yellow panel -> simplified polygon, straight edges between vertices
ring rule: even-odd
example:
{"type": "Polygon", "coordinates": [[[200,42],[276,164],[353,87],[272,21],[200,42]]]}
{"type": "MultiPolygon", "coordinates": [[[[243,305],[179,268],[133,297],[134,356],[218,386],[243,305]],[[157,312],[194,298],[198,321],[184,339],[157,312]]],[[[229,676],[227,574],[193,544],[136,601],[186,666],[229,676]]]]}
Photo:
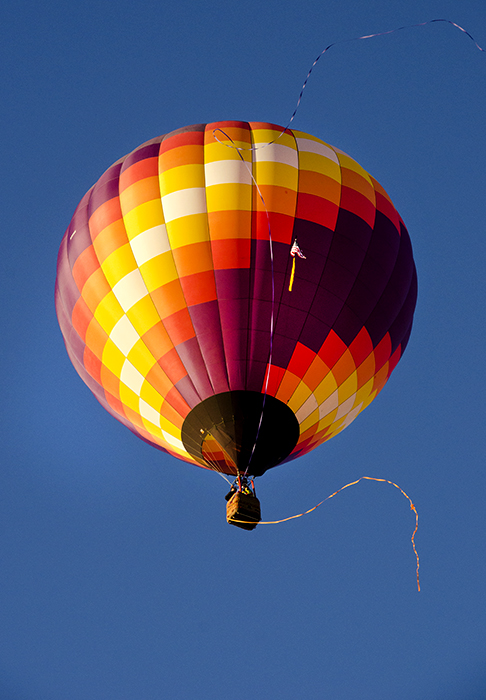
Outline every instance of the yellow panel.
{"type": "Polygon", "coordinates": [[[150,434],[153,438],[158,437],[159,439],[163,439],[162,430],[151,422],[148,419],[141,415],[142,422],[145,428],[150,434]]]}
{"type": "Polygon", "coordinates": [[[127,312],[127,316],[140,336],[144,335],[147,331],[155,325],[160,319],[159,315],[152,300],[149,296],[145,296],[130,308],[127,312]]]}
{"type": "Polygon", "coordinates": [[[233,210],[242,211],[251,211],[252,207],[252,185],[236,183],[226,183],[210,186],[206,188],[206,196],[208,212],[233,210]]]}
{"type": "Polygon", "coordinates": [[[119,196],[122,214],[125,215],[137,206],[145,202],[160,198],[159,181],[158,175],[153,175],[135,181],[121,192],[119,196]]]}
{"type": "Polygon", "coordinates": [[[373,187],[369,174],[355,161],[347,155],[341,153],[337,153],[338,158],[342,167],[354,171],[360,175],[369,182],[372,187],[373,187]]]}
{"type": "Polygon", "coordinates": [[[122,403],[133,411],[138,414],[139,412],[139,398],[137,394],[122,382],[120,382],[119,392],[122,403]]]}
{"type": "Polygon", "coordinates": [[[332,146],[321,139],[305,132],[298,130],[293,129],[294,138],[303,139],[316,142],[323,145],[332,150],[334,150],[332,146]]]}
{"type": "Polygon", "coordinates": [[[178,190],[196,187],[205,187],[204,169],[204,165],[200,164],[186,164],[160,172],[160,187],[162,196],[169,194],[178,190]]]}
{"type": "Polygon", "coordinates": [[[170,244],[172,249],[195,243],[209,240],[209,234],[207,217],[207,213],[200,213],[173,220],[166,225],[170,244]]]}
{"type": "Polygon", "coordinates": [[[282,133],[282,130],[264,129],[257,128],[251,130],[253,141],[255,145],[263,145],[272,141],[278,138],[278,143],[284,145],[289,146],[295,150],[295,140],[292,134],[282,133]]]}
{"type": "Polygon", "coordinates": [[[299,169],[312,171],[326,175],[336,181],[341,183],[341,170],[339,165],[330,159],[319,154],[303,151],[299,151],[299,169]]]}
{"type": "Polygon", "coordinates": [[[309,397],[312,393],[309,387],[302,381],[301,381],[293,393],[288,403],[289,407],[295,414],[299,409],[309,397]]]}
{"type": "Polygon", "coordinates": [[[111,290],[102,300],[98,305],[94,313],[95,318],[106,333],[109,335],[116,324],[124,314],[123,310],[115,296],[115,294],[111,290]]]}
{"type": "Polygon", "coordinates": [[[163,430],[182,442],[182,436],[181,429],[174,425],[165,417],[161,416],[161,425],[163,430]]]}
{"type": "Polygon", "coordinates": [[[204,159],[206,163],[214,162],[224,160],[241,160],[240,156],[237,149],[242,149],[240,152],[245,162],[251,162],[251,156],[250,143],[247,141],[237,141],[239,140],[228,141],[224,134],[219,132],[215,135],[221,143],[215,142],[205,144],[204,149],[204,159]]]}
{"type": "Polygon", "coordinates": [[[113,287],[118,281],[137,268],[137,265],[130,246],[128,242],[116,250],[110,255],[106,259],[101,266],[110,287],[113,287]]]}
{"type": "Polygon", "coordinates": [[[267,161],[261,161],[254,164],[254,172],[255,178],[259,185],[275,185],[297,191],[298,181],[298,169],[289,165],[283,163],[267,161]]]}
{"type": "Polygon", "coordinates": [[[132,348],[128,354],[127,358],[143,377],[146,377],[148,373],[155,363],[156,360],[145,345],[142,339],[139,339],[132,348]]]}
{"type": "Polygon", "coordinates": [[[318,404],[322,404],[337,388],[337,383],[331,371],[330,371],[323,380],[314,391],[318,404]]]}
{"type": "Polygon", "coordinates": [[[133,239],[142,232],[164,223],[163,211],[160,199],[154,199],[139,205],[126,214],[123,218],[129,240],[133,239]]]}
{"type": "Polygon", "coordinates": [[[102,362],[116,377],[120,378],[121,371],[126,359],[122,352],[117,347],[110,338],[108,338],[105,345],[103,352],[102,362]]]}
{"type": "Polygon", "coordinates": [[[316,432],[318,432],[331,425],[334,421],[337,414],[337,408],[322,418],[319,422],[318,427],[316,432]]]}
{"type": "Polygon", "coordinates": [[[142,399],[156,411],[160,412],[164,399],[149,382],[145,380],[142,385],[140,393],[140,398],[142,399]]]}
{"type": "Polygon", "coordinates": [[[370,395],[372,391],[374,382],[374,378],[373,377],[367,382],[357,391],[355,403],[357,405],[362,402],[366,401],[370,395]]]}
{"type": "Polygon", "coordinates": [[[342,403],[356,393],[357,389],[357,373],[356,371],[351,375],[338,387],[338,396],[340,405],[342,403]]]}
{"type": "Polygon", "coordinates": [[[149,293],[170,282],[178,278],[178,273],[175,266],[172,252],[168,251],[151,259],[139,267],[143,279],[149,293]]]}
{"type": "Polygon", "coordinates": [[[317,407],[300,425],[300,430],[301,434],[302,434],[311,427],[315,424],[319,422],[319,410],[317,407]]]}

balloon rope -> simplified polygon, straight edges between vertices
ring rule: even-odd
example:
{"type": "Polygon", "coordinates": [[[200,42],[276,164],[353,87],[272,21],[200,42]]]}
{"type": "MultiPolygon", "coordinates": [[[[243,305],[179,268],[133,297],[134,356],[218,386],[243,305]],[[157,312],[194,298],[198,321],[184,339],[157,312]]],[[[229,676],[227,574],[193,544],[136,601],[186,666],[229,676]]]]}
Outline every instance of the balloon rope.
{"type": "MultiPolygon", "coordinates": [[[[315,59],[308,72],[300,91],[296,106],[287,124],[276,138],[269,142],[258,146],[253,146],[248,149],[236,148],[238,150],[255,150],[274,144],[290,126],[294,119],[302,101],[304,91],[306,87],[312,72],[321,57],[333,47],[340,44],[369,39],[377,37],[392,34],[407,29],[420,27],[435,23],[442,22],[448,23],[462,32],[472,40],[478,50],[482,52],[486,52],[476,41],[474,37],[469,32],[459,25],[452,21],[447,19],[438,18],[419,23],[401,26],[390,30],[336,41],[328,45],[315,59]]],[[[223,144],[228,147],[235,148],[234,144],[223,144]]]]}
{"type": "Polygon", "coordinates": [[[310,513],[315,510],[325,502],[332,498],[342,491],[358,483],[362,480],[371,480],[379,482],[384,482],[390,484],[399,490],[409,501],[411,510],[415,513],[415,528],[411,537],[412,544],[414,553],[416,557],[416,574],[418,591],[420,591],[419,572],[420,563],[415,543],[415,535],[418,529],[418,513],[411,499],[401,487],[395,483],[386,479],[366,476],[363,476],[358,479],[345,485],[336,491],[312,508],[302,513],[285,518],[281,520],[273,521],[261,521],[257,525],[278,524],[294,519],[299,518],[310,513]]]}
{"type": "Polygon", "coordinates": [[[296,106],[284,130],[289,128],[295,117],[298,109],[302,100],[303,94],[311,74],[314,68],[322,56],[331,48],[339,44],[368,39],[391,34],[407,29],[419,27],[439,22],[445,22],[455,27],[468,36],[474,43],[479,51],[486,52],[476,41],[469,32],[459,25],[448,19],[433,19],[428,21],[415,24],[401,26],[390,30],[352,38],[348,39],[339,40],[330,44],[317,56],[308,72],[301,89],[296,106]]]}

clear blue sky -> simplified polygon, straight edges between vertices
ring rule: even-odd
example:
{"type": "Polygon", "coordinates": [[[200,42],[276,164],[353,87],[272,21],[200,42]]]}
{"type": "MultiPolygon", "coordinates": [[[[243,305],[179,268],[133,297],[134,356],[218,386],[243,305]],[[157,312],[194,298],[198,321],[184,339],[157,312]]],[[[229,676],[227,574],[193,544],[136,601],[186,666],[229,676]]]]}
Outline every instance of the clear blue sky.
{"type": "Polygon", "coordinates": [[[272,0],[237,2],[89,0],[79,3],[4,2],[1,12],[2,254],[2,455],[0,471],[0,700],[189,700],[200,698],[244,700],[484,700],[486,693],[484,348],[486,343],[485,161],[486,58],[463,33],[444,23],[336,46],[317,64],[294,125],[348,152],[385,187],[410,230],[419,276],[419,296],[414,329],[405,355],[379,398],[345,432],[303,459],[271,471],[257,483],[265,520],[302,512],[348,482],[367,474],[396,481],[412,498],[420,514],[421,594],[415,588],[415,560],[409,539],[415,522],[406,500],[391,486],[363,481],[304,518],[247,532],[225,525],[225,484],[219,476],[181,463],[145,445],[104,412],[71,367],[57,324],[52,299],[59,242],[81,197],[110,164],[146,140],[184,125],[226,119],[287,122],[310,64],[328,43],[444,16],[465,27],[486,48],[485,1],[307,0],[292,4],[272,0]]]}

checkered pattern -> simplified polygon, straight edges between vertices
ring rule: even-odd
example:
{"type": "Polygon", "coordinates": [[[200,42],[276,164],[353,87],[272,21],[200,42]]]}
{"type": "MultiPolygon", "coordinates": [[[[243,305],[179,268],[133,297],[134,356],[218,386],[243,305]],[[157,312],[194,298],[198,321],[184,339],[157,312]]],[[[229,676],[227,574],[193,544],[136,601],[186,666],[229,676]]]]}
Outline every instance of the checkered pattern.
{"type": "MultiPolygon", "coordinates": [[[[347,427],[380,392],[401,356],[409,337],[416,298],[416,274],[408,232],[383,188],[350,157],[309,135],[264,123],[223,122],[185,128],[147,142],[109,168],[80,202],[60,246],[56,290],[56,309],[68,352],[75,368],[103,406],[139,437],[181,459],[194,462],[181,441],[181,425],[192,408],[211,395],[234,390],[266,391],[291,407],[300,425],[300,440],[288,460],[305,454],[347,427]],[[288,290],[292,258],[289,251],[296,238],[307,259],[297,259],[292,292],[288,290]],[[271,315],[274,319],[273,356],[269,366],[271,315]],[[269,225],[272,239],[273,267],[270,254],[269,225]],[[272,311],[272,268],[275,302],[272,311]]],[[[215,461],[225,470],[224,454],[215,461]]]]}

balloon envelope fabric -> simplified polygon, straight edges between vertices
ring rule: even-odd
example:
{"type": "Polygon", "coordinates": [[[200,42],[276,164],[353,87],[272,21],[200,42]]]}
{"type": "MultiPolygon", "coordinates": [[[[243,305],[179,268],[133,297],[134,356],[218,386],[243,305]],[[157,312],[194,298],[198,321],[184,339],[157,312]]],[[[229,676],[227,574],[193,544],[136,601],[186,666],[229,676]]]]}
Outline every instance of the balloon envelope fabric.
{"type": "Polygon", "coordinates": [[[82,199],[60,244],[56,290],[56,309],[67,350],[76,370],[104,408],[142,439],[178,458],[231,475],[243,470],[257,477],[271,467],[309,452],[347,427],[380,392],[403,353],[410,334],[417,293],[417,281],[410,240],[406,228],[383,188],[349,156],[310,135],[269,124],[228,121],[187,127],[149,141],[112,165],[82,199]],[[295,240],[304,257],[291,257],[295,240]],[[295,274],[290,292],[289,285],[293,262],[295,274]]]}

